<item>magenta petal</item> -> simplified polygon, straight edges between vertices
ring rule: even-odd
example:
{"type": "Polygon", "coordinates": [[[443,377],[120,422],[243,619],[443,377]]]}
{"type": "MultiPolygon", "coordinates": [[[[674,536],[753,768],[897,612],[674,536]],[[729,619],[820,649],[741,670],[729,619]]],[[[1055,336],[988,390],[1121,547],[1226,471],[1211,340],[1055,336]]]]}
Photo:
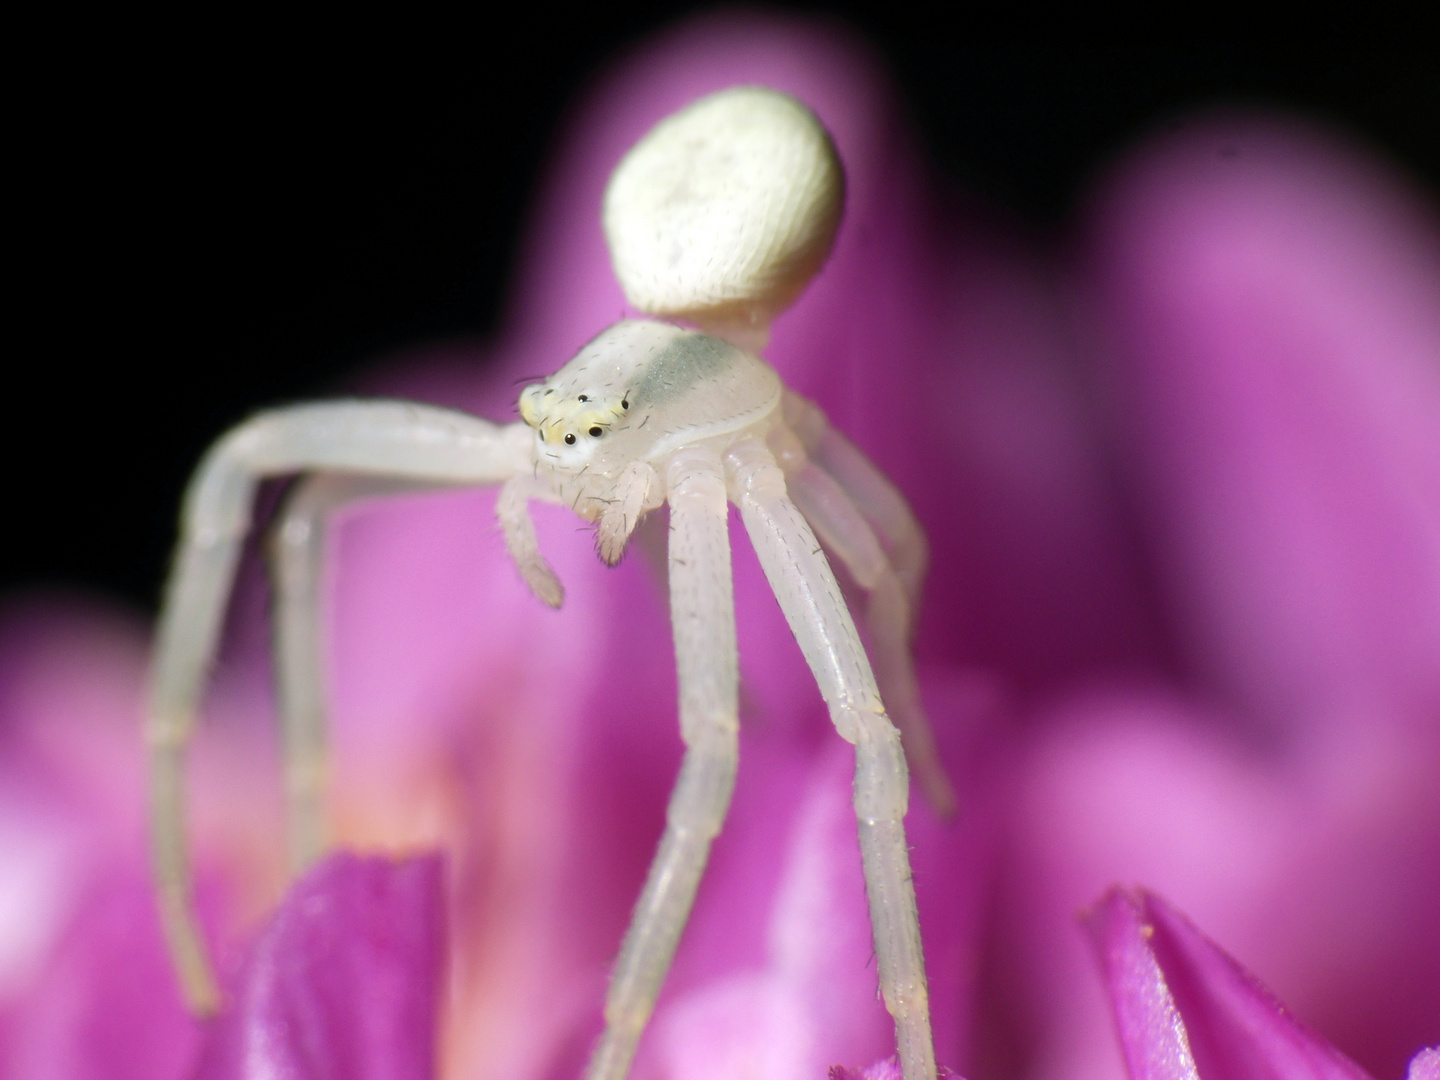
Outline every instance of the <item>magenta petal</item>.
{"type": "Polygon", "coordinates": [[[1322,1078],[1329,1080],[1363,1080],[1369,1075],[1322,1038],[1298,1022],[1258,980],[1201,933],[1193,924],[1155,895],[1143,894],[1142,903],[1147,924],[1154,929],[1149,941],[1178,1004],[1198,1063],[1207,1080],[1229,1077],[1322,1078]]]}
{"type": "Polygon", "coordinates": [[[182,1006],[162,939],[153,890],[141,867],[117,859],[117,865],[100,869],[73,911],[71,923],[44,968],[13,1010],[0,1011],[0,1075],[10,1080],[178,1080],[188,1074],[200,1042],[200,1030],[182,1006]]]}
{"type": "Polygon", "coordinates": [[[1329,721],[1373,726],[1381,716],[1433,732],[1440,685],[1440,544],[1440,365],[1440,229],[1424,196],[1338,140],[1294,122],[1231,115],[1194,123],[1140,153],[1109,188],[1095,234],[1101,254],[1094,271],[1113,338],[1131,467],[1140,483],[1165,591],[1174,604],[1187,661],[1249,710],[1313,729],[1329,721]]]}
{"type": "Polygon", "coordinates": [[[1366,1080],[1368,1074],[1292,1016],[1259,981],[1197,930],[1189,921],[1157,897],[1142,893],[1139,903],[1118,888],[1110,891],[1086,920],[1106,978],[1129,1071],[1134,1080],[1202,1076],[1210,1080],[1366,1080]]]}
{"type": "Polygon", "coordinates": [[[304,1077],[309,1080],[427,1080],[434,1075],[438,992],[444,952],[441,857],[432,854],[398,861],[339,853],[326,859],[295,884],[253,946],[229,1008],[217,1022],[196,1076],[204,1080],[262,1076],[304,1077]]]}
{"type": "Polygon", "coordinates": [[[865,1069],[852,1069],[839,1065],[833,1066],[829,1071],[829,1080],[901,1080],[902,1074],[897,1056],[880,1060],[865,1069]]]}
{"type": "Polygon", "coordinates": [[[1128,895],[1118,888],[1111,890],[1085,919],[1110,993],[1122,1048],[1132,1080],[1199,1080],[1185,1026],[1150,944],[1150,928],[1144,925],[1139,908],[1128,895]]]}
{"type": "MultiPolygon", "coordinates": [[[[897,1055],[876,1062],[864,1069],[853,1069],[840,1065],[831,1066],[828,1073],[828,1080],[902,1080],[903,1075],[897,1055]]],[[[939,1076],[948,1080],[965,1080],[959,1074],[943,1066],[938,1066],[937,1071],[939,1076]]]]}

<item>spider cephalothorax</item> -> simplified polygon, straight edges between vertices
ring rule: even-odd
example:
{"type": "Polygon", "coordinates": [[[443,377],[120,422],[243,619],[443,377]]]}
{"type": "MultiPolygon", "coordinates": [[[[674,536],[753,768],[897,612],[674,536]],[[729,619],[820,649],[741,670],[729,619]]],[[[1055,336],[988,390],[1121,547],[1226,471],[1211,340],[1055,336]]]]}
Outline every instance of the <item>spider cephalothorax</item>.
{"type": "Polygon", "coordinates": [[[797,295],[828,253],[843,200],[843,179],[830,137],[803,105],[773,91],[746,86],[708,97],[662,122],[619,164],[603,212],[618,273],[632,303],[643,312],[691,320],[699,331],[646,319],[625,320],[601,332],[550,378],[521,392],[521,423],[501,426],[463,413],[395,401],[319,403],[261,413],[222,438],[204,459],[187,494],[180,544],[159,627],[147,729],[152,761],[153,842],[165,927],[188,1000],[199,1012],[218,1008],[218,994],[194,913],[183,832],[182,763],[208,660],[213,656],[257,482],[276,474],[309,473],[285,508],[277,530],[276,665],[280,684],[292,862],[302,867],[322,849],[323,703],[317,582],[325,517],[346,501],[437,484],[501,485],[495,508],[509,553],[537,597],[559,607],[564,591],[540,553],[528,507],[532,499],[563,503],[594,523],[600,557],[616,562],[640,518],[665,503],[670,507],[669,584],[685,756],[661,844],[616,964],[605,1008],[606,1029],[586,1074],[594,1080],[623,1080],[685,924],[712,840],[723,824],[737,768],[737,667],[727,504],[736,504],[766,576],[818,682],[839,735],[856,745],[855,801],[881,988],[893,1017],[905,1080],[934,1080],[927,994],[903,823],[908,803],[907,754],[927,795],[943,814],[954,805],[920,705],[908,643],[927,557],[924,537],[900,494],[759,356],[771,318],[797,295]],[[817,537],[866,592],[878,683],[817,537]]]}

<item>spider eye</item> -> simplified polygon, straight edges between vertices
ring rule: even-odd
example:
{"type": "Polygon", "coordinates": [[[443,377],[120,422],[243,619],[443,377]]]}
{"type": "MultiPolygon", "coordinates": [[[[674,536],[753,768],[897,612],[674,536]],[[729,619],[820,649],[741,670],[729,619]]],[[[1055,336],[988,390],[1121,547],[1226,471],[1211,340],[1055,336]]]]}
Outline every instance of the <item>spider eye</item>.
{"type": "Polygon", "coordinates": [[[628,410],[629,406],[628,400],[622,400],[621,405],[622,409],[628,410]]]}
{"type": "Polygon", "coordinates": [[[567,445],[573,445],[576,440],[576,436],[572,433],[568,433],[564,436],[564,440],[567,445]]]}
{"type": "Polygon", "coordinates": [[[578,401],[582,402],[586,402],[589,400],[587,395],[583,394],[578,396],[578,401]]]}
{"type": "Polygon", "coordinates": [[[603,432],[602,428],[598,426],[592,426],[587,433],[592,437],[596,437],[597,438],[601,436],[603,432]]]}

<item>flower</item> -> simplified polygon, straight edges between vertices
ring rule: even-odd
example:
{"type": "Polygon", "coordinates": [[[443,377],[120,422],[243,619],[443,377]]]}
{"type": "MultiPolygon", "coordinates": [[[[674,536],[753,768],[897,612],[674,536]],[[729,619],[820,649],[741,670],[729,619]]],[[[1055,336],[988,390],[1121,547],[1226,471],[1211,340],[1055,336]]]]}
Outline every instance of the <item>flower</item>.
{"type": "Polygon", "coordinates": [[[1112,411],[1109,435],[1172,653],[1165,679],[1114,680],[1057,699],[1034,725],[1009,816],[1001,935],[1015,944],[1007,977],[1049,991],[1034,999],[1026,1030],[1044,1031],[1037,1074],[1111,1075],[1114,1047],[1097,1030],[1103,1004],[1072,989],[1090,968],[1068,914],[1115,882],[1139,882],[1176,900],[1306,1021],[1377,1076],[1398,1076],[1418,1046],[1435,1042],[1440,983],[1440,788],[1432,782],[1440,751],[1440,484],[1435,484],[1440,433],[1440,255],[1432,213],[1400,179],[1334,137],[1295,121],[1220,115],[1198,122],[1120,162],[1097,197],[1079,264],[1087,270],[1082,296],[1112,411]]]}
{"type": "MultiPolygon", "coordinates": [[[[1257,1075],[1324,1080],[1364,1080],[1369,1075],[1292,1016],[1258,980],[1161,899],[1145,892],[1133,898],[1117,887],[1101,899],[1085,919],[1110,995],[1129,1071],[1133,1080],[1257,1075]]],[[[1427,1049],[1411,1060],[1410,1075],[1415,1078],[1439,1064],[1436,1051],[1427,1049]]]]}
{"type": "Polygon", "coordinates": [[[195,1074],[203,1080],[264,1076],[351,1077],[378,1080],[426,1080],[434,1075],[438,995],[444,955],[441,859],[436,854],[401,860],[359,857],[342,851],[323,860],[297,881],[251,947],[228,1007],[210,1030],[195,1074]]]}
{"type": "MultiPolygon", "coordinates": [[[[848,214],[829,268],[776,327],[767,357],[906,490],[931,537],[935,560],[916,648],[926,700],[964,806],[954,825],[915,802],[908,823],[940,1059],[977,1076],[1118,1076],[1123,1064],[1074,912],[1115,881],[1142,881],[1174,898],[1324,1036],[1378,1076],[1394,1076],[1435,1034],[1440,974],[1440,661],[1440,249],[1430,211],[1380,164],[1297,121],[1228,115],[1199,121],[1140,149],[1101,180],[1082,234],[1064,256],[1040,256],[998,224],[936,195],[917,160],[883,75],[865,49],[833,29],[751,16],[718,16],[678,28],[631,57],[585,100],[543,191],[506,326],[485,350],[457,346],[410,358],[364,386],[511,418],[516,378],[551,370],[625,309],[599,231],[600,192],[615,160],[656,119],[706,91],[753,80],[796,94],[830,126],[847,167],[848,214]]],[[[490,530],[494,492],[450,492],[357,506],[333,531],[330,599],[334,838],[346,849],[445,856],[446,951],[440,1072],[450,1077],[577,1075],[597,1030],[605,978],[658,835],[680,752],[657,526],[642,528],[625,563],[607,572],[564,510],[537,514],[542,546],[568,588],[559,614],[530,597],[490,530]]],[[[10,611],[0,669],[0,852],[8,893],[0,930],[0,1051],[12,1076],[180,1076],[226,1034],[186,1019],[167,973],[145,884],[138,716],[145,633],[89,606],[10,611]]],[[[885,1060],[894,1044],[876,984],[849,795],[849,760],[743,536],[733,542],[742,682],[742,766],[732,808],[633,1075],[795,1077],[885,1060]]],[[[193,835],[204,911],[231,986],[251,986],[258,956],[286,948],[303,884],[247,955],[246,942],[281,898],[278,797],[259,594],[245,589],[192,759],[193,835]]]]}
{"type": "Polygon", "coordinates": [[[1256,980],[1159,898],[1145,894],[1134,900],[1116,888],[1102,899],[1086,921],[1106,978],[1131,1077],[1166,1078],[1198,1077],[1202,1062],[1204,1075],[1214,1077],[1250,1074],[1364,1080],[1365,1073],[1298,1022],[1256,980]]]}

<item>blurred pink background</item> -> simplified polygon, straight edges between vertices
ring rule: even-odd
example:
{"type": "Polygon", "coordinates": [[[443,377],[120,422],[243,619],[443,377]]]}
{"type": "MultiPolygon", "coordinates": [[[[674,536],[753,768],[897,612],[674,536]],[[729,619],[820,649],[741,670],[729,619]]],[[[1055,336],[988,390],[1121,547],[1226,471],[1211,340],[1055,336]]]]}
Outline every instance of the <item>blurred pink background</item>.
{"type": "MultiPolygon", "coordinates": [[[[1253,108],[1198,112],[1107,155],[1064,225],[1043,236],[936,178],[886,66],[862,38],[826,22],[716,14],[637,44],[587,86],[553,145],[493,337],[406,349],[351,381],[346,390],[418,397],[510,421],[519,381],[551,371],[626,307],[607,265],[597,208],[609,168],[655,120],[706,91],[759,81],[804,99],[831,129],[848,171],[848,213],[830,266],[776,329],[766,357],[901,485],[930,534],[934,563],[916,647],[927,704],[963,803],[958,822],[942,825],[915,797],[908,822],[941,1060],[973,1079],[1123,1076],[1106,990],[1076,916],[1114,883],[1152,888],[1264,981],[1299,1018],[1379,1078],[1400,1077],[1413,1053],[1440,1040],[1440,352],[1440,243],[1433,196],[1365,145],[1308,117],[1253,108]]],[[[493,491],[408,498],[354,511],[335,532],[331,596],[335,838],[363,850],[446,853],[449,942],[441,1062],[446,1077],[576,1076],[598,1025],[604,980],[659,831],[679,755],[658,520],[617,570],[604,570],[572,515],[540,510],[541,544],[568,588],[564,611],[548,612],[524,590],[492,527],[493,491]]],[[[207,1033],[182,1014],[160,950],[144,873],[139,718],[146,624],[97,598],[32,592],[0,612],[0,1055],[13,1077],[186,1076],[207,1033]]],[[[823,1076],[831,1064],[866,1065],[893,1049],[891,1024],[878,1000],[848,793],[850,763],[740,531],[733,536],[742,675],[742,765],[733,806],[634,1077],[823,1076]]],[[[248,562],[194,758],[193,827],[204,907],[230,978],[283,883],[261,568],[248,562]]]]}

